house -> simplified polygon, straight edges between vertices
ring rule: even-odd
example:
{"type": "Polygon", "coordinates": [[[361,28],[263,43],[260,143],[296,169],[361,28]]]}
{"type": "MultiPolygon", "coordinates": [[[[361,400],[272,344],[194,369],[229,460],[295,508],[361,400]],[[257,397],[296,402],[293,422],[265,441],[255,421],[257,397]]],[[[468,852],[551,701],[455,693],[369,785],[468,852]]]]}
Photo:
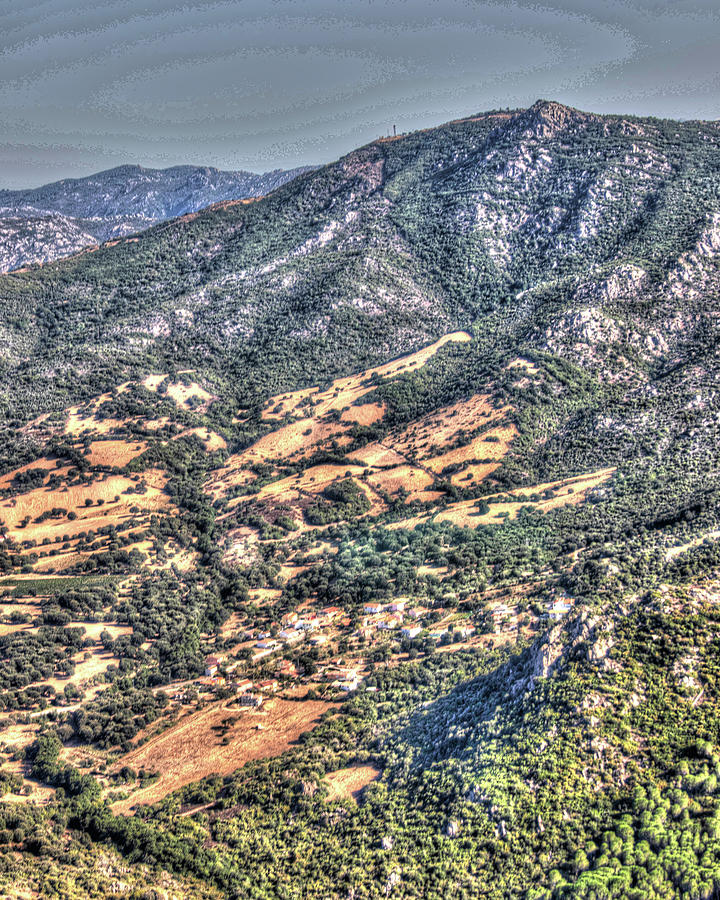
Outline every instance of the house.
{"type": "Polygon", "coordinates": [[[283,630],[278,633],[277,638],[287,644],[292,644],[297,643],[302,640],[303,636],[300,632],[293,630],[283,630]]]}
{"type": "Polygon", "coordinates": [[[491,617],[495,620],[497,620],[505,617],[511,615],[512,611],[507,605],[501,604],[493,609],[490,613],[491,617]]]}
{"type": "Polygon", "coordinates": [[[344,682],[357,680],[357,670],[349,668],[344,669],[339,667],[336,671],[337,679],[344,682]]]}
{"type": "Polygon", "coordinates": [[[568,614],[572,608],[572,604],[570,602],[563,600],[555,600],[548,608],[548,614],[551,620],[557,620],[568,614]]]}
{"type": "Polygon", "coordinates": [[[294,663],[285,659],[279,660],[275,670],[280,677],[290,678],[294,678],[298,676],[298,670],[294,663]]]}
{"type": "Polygon", "coordinates": [[[382,612],[384,609],[384,605],[377,602],[372,602],[374,603],[369,603],[364,606],[363,610],[365,614],[370,615],[376,614],[382,612]]]}
{"type": "Polygon", "coordinates": [[[267,679],[260,682],[258,682],[256,686],[258,689],[267,693],[275,693],[279,687],[279,682],[275,679],[267,679]]]}
{"type": "Polygon", "coordinates": [[[177,702],[185,703],[193,699],[191,691],[181,691],[173,694],[173,700],[177,702]]]}
{"type": "Polygon", "coordinates": [[[215,656],[208,656],[205,660],[205,667],[204,674],[206,677],[210,677],[214,676],[217,672],[221,661],[221,659],[215,656]]]}
{"type": "Polygon", "coordinates": [[[410,639],[411,640],[417,637],[423,630],[421,626],[416,625],[414,626],[406,627],[402,628],[401,632],[401,636],[406,639],[410,639]]]}
{"type": "Polygon", "coordinates": [[[388,605],[387,609],[392,612],[400,613],[404,612],[407,605],[407,601],[403,600],[395,600],[388,605]]]}
{"type": "Polygon", "coordinates": [[[401,621],[398,617],[392,616],[382,620],[377,623],[377,629],[389,631],[397,628],[401,625],[401,621]]]}
{"type": "Polygon", "coordinates": [[[460,625],[455,627],[454,631],[463,639],[470,637],[471,635],[475,633],[475,627],[471,625],[460,625]]]}
{"type": "Polygon", "coordinates": [[[293,611],[283,615],[281,621],[283,625],[292,625],[297,621],[299,617],[298,613],[293,611]]]}
{"type": "Polygon", "coordinates": [[[207,690],[212,690],[225,684],[225,680],[223,677],[215,676],[207,676],[197,679],[195,682],[198,686],[207,690]]]}
{"type": "Polygon", "coordinates": [[[249,679],[244,679],[234,683],[234,687],[238,693],[243,693],[250,690],[253,686],[253,682],[249,679]]]}
{"type": "Polygon", "coordinates": [[[260,695],[247,692],[247,693],[242,694],[239,701],[241,706],[246,706],[256,708],[262,706],[263,701],[263,697],[260,695]]]}
{"type": "Polygon", "coordinates": [[[320,624],[331,624],[337,617],[343,613],[343,611],[340,607],[334,606],[329,606],[321,609],[318,618],[320,624]]]}
{"type": "Polygon", "coordinates": [[[414,607],[407,611],[407,615],[411,618],[415,620],[419,619],[429,611],[424,608],[418,607],[414,607]]]}
{"type": "Polygon", "coordinates": [[[266,650],[270,651],[276,649],[278,645],[277,641],[270,639],[264,639],[256,642],[255,647],[261,650],[266,650]]]}

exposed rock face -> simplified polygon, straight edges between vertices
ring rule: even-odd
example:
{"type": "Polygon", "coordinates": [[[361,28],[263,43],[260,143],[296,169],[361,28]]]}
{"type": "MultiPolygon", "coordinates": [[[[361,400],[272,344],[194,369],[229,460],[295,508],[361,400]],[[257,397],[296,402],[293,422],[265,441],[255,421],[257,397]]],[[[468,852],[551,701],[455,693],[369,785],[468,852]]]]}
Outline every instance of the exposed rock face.
{"type": "Polygon", "coordinates": [[[448,837],[453,838],[458,836],[460,832],[460,823],[456,820],[452,820],[447,823],[445,832],[448,837]]]}
{"type": "Polygon", "coordinates": [[[0,271],[10,271],[31,263],[45,263],[61,256],[69,256],[96,243],[95,236],[84,230],[76,220],[55,212],[43,212],[27,207],[0,209],[0,271]]]}
{"type": "Polygon", "coordinates": [[[608,657],[615,643],[609,625],[584,611],[579,617],[566,623],[559,623],[547,632],[544,637],[531,648],[526,673],[513,685],[513,692],[517,694],[532,688],[538,678],[546,678],[562,667],[576,654],[580,654],[590,663],[606,668],[614,668],[615,664],[608,657]]]}

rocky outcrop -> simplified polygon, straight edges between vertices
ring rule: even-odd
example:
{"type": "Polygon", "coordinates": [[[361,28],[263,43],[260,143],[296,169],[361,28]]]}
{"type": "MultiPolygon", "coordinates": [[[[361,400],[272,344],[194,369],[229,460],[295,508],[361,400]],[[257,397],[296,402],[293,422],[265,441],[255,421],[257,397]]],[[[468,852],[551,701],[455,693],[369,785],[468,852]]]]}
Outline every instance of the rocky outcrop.
{"type": "Polygon", "coordinates": [[[550,677],[565,666],[569,660],[578,655],[591,664],[606,669],[614,669],[618,665],[609,658],[614,644],[611,620],[601,618],[584,611],[575,619],[555,625],[541,638],[530,649],[523,673],[515,680],[512,690],[516,695],[528,690],[532,690],[538,679],[550,677]]]}

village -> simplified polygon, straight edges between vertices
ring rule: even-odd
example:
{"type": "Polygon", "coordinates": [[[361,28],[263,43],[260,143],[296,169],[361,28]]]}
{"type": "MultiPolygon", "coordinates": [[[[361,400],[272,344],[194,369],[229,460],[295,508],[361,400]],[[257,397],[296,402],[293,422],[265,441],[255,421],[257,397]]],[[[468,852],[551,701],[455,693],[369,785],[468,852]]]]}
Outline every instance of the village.
{"type": "Polygon", "coordinates": [[[380,659],[384,665],[391,666],[425,652],[451,652],[462,648],[489,649],[499,641],[503,643],[531,633],[541,621],[556,622],[571,612],[573,600],[564,594],[552,594],[538,620],[527,609],[501,602],[494,603],[481,613],[472,615],[460,610],[413,605],[409,599],[394,599],[387,602],[374,601],[364,604],[360,617],[353,619],[339,606],[329,606],[316,610],[309,607],[287,613],[263,631],[241,633],[231,652],[215,653],[206,656],[204,675],[174,692],[173,699],[180,702],[187,701],[189,691],[235,697],[240,708],[257,709],[271,696],[289,691],[296,697],[298,687],[305,685],[316,696],[338,699],[355,691],[376,691],[372,678],[373,660],[380,659]]]}

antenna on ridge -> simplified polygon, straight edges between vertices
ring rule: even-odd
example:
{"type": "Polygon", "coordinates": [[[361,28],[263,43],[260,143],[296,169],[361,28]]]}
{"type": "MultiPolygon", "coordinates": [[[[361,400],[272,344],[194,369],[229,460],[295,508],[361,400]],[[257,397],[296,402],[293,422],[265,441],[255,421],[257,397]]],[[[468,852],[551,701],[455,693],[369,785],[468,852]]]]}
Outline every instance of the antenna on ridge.
{"type": "Polygon", "coordinates": [[[394,123],[393,128],[393,136],[396,136],[396,126],[394,123]]]}

